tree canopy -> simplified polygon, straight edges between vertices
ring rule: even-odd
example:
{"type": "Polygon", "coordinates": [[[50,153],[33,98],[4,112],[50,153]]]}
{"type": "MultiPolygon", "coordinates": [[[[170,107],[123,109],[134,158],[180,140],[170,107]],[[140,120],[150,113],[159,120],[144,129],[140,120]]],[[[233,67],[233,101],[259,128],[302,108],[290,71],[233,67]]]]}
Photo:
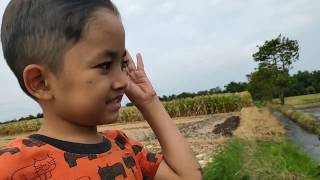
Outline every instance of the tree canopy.
{"type": "Polygon", "coordinates": [[[254,61],[258,62],[258,67],[255,72],[249,75],[251,91],[256,91],[261,89],[259,97],[263,99],[269,99],[270,95],[272,98],[275,94],[280,97],[282,105],[285,103],[284,100],[285,95],[288,90],[289,82],[289,71],[293,68],[292,64],[298,60],[299,60],[299,45],[297,40],[291,40],[286,37],[284,37],[280,34],[278,37],[265,42],[262,46],[256,46],[259,48],[257,52],[253,54],[254,61]],[[267,90],[261,88],[263,88],[270,88],[267,90]]]}

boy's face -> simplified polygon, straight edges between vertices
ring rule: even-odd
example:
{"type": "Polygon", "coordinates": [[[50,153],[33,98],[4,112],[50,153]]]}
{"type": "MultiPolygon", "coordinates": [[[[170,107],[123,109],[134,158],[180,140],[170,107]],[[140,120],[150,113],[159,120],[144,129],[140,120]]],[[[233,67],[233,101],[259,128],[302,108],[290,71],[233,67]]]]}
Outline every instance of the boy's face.
{"type": "Polygon", "coordinates": [[[62,75],[59,79],[55,79],[52,87],[54,95],[54,101],[53,106],[49,111],[63,120],[67,120],[80,125],[89,126],[114,122],[118,117],[119,108],[114,108],[114,104],[108,103],[118,96],[124,94],[124,91],[127,86],[127,77],[125,59],[125,33],[120,19],[106,10],[99,10],[91,20],[86,28],[82,39],[68,51],[64,55],[64,67],[62,75]]]}

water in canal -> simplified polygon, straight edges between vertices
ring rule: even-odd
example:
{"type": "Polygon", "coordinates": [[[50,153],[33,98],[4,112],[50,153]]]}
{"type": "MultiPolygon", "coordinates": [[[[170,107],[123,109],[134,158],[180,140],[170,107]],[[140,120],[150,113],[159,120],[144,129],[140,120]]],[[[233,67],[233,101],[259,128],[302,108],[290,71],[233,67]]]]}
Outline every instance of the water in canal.
{"type": "MultiPolygon", "coordinates": [[[[275,117],[278,119],[282,126],[286,129],[287,133],[286,135],[288,139],[292,142],[301,146],[305,151],[307,153],[317,162],[320,163],[320,143],[319,136],[308,132],[303,129],[295,123],[279,112],[274,112],[275,117]]],[[[313,108],[303,109],[303,111],[311,113],[318,118],[319,122],[320,120],[319,114],[320,112],[320,107],[315,107],[313,108]]]]}

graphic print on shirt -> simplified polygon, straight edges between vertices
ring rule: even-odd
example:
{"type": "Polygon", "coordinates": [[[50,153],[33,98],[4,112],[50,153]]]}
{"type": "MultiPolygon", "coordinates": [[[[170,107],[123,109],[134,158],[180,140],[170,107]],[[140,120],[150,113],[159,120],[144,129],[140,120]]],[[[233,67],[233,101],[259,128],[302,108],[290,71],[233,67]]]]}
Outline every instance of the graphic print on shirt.
{"type": "Polygon", "coordinates": [[[116,177],[121,176],[124,178],[128,177],[127,176],[124,166],[123,167],[122,163],[119,162],[111,166],[102,167],[104,168],[99,167],[98,173],[101,179],[102,180],[115,180],[116,177]]]}
{"type": "Polygon", "coordinates": [[[129,156],[130,157],[125,157],[121,158],[123,159],[123,161],[128,169],[131,169],[132,173],[134,173],[134,169],[132,168],[136,167],[136,163],[133,157],[129,156]]]}
{"type": "Polygon", "coordinates": [[[30,165],[19,169],[15,171],[12,175],[11,180],[21,180],[19,179],[28,180],[35,179],[46,180],[51,178],[52,176],[52,172],[56,167],[56,163],[55,158],[52,157],[48,154],[45,155],[45,156],[41,158],[37,157],[38,158],[33,158],[34,162],[34,163],[30,165]],[[30,172],[34,172],[34,175],[30,177],[26,177],[30,172]]]}
{"type": "Polygon", "coordinates": [[[4,148],[2,149],[1,147],[0,152],[0,156],[6,153],[10,153],[12,155],[17,153],[20,152],[20,149],[16,147],[12,148],[4,148]]]}
{"type": "Polygon", "coordinates": [[[123,150],[125,149],[125,145],[127,142],[127,141],[122,135],[118,135],[115,139],[115,141],[119,148],[123,150]]]}
{"type": "Polygon", "coordinates": [[[70,168],[77,166],[77,161],[79,158],[83,158],[86,157],[90,160],[96,159],[97,157],[97,155],[93,154],[86,155],[78,154],[71,153],[67,152],[64,153],[64,158],[65,160],[68,164],[70,168]]]}
{"type": "Polygon", "coordinates": [[[136,155],[142,151],[142,147],[138,145],[133,145],[132,148],[133,151],[135,155],[136,155]]]}
{"type": "Polygon", "coordinates": [[[23,139],[22,142],[25,146],[30,147],[40,147],[44,145],[46,145],[46,143],[33,139],[23,139]]]}
{"type": "Polygon", "coordinates": [[[147,155],[147,161],[154,163],[158,162],[157,161],[156,154],[154,153],[148,152],[147,155]]]}

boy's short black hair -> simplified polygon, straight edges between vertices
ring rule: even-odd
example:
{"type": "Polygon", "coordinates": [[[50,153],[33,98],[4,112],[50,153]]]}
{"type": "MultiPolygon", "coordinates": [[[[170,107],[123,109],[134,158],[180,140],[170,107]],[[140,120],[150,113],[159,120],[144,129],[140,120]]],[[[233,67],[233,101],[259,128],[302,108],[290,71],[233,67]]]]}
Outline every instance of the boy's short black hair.
{"type": "Polygon", "coordinates": [[[30,64],[38,64],[46,67],[58,77],[63,69],[63,57],[66,51],[81,39],[85,28],[95,11],[101,8],[105,8],[115,15],[120,17],[118,10],[110,0],[11,0],[6,9],[3,18],[1,29],[1,38],[4,56],[8,65],[17,78],[20,86],[25,93],[32,98],[35,99],[27,90],[24,84],[23,75],[23,71],[26,66],[30,64]]]}

